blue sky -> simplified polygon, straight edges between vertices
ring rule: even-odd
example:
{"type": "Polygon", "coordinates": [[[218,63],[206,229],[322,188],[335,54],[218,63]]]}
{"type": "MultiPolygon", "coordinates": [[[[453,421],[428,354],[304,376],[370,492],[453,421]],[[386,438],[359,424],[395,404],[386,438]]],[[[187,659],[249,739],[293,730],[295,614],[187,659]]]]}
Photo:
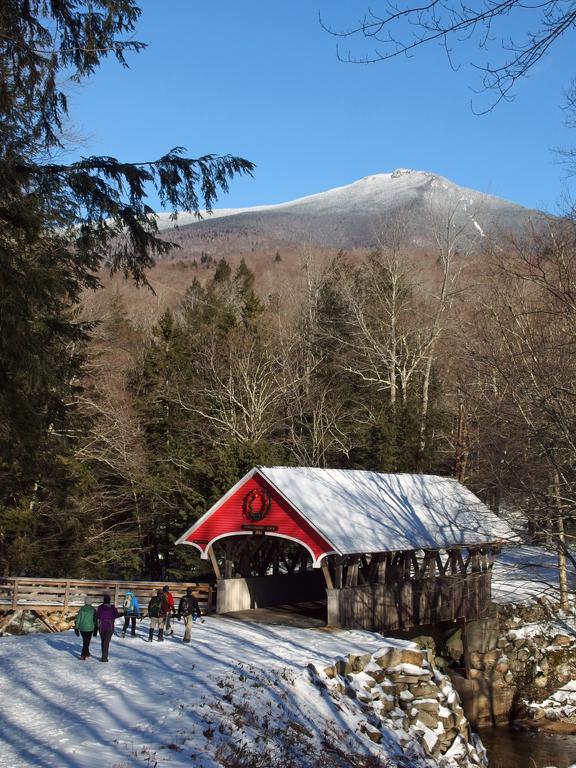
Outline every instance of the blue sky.
{"type": "Polygon", "coordinates": [[[463,65],[453,73],[440,47],[421,49],[416,56],[368,66],[345,65],[336,59],[336,41],[318,25],[318,11],[334,23],[356,20],[349,6],[364,7],[341,0],[293,0],[289,3],[220,0],[204,3],[187,0],[142,0],[143,14],[135,37],[150,44],[146,51],[130,58],[130,70],[124,70],[110,60],[87,83],[69,90],[73,130],[82,140],[77,154],[106,154],[130,161],[152,160],[176,145],[186,146],[189,157],[211,152],[243,155],[257,164],[254,178],[233,181],[229,195],[221,197],[216,207],[235,207],[282,202],[352,182],[364,176],[405,167],[436,172],[460,184],[503,197],[531,207],[557,211],[566,187],[565,174],[551,148],[576,144],[576,132],[563,127],[563,93],[576,73],[570,49],[576,35],[564,39],[527,79],[519,83],[513,103],[503,103],[484,117],[474,116],[470,104],[479,76],[467,63],[478,53],[468,43],[458,47],[456,59],[463,65]]]}

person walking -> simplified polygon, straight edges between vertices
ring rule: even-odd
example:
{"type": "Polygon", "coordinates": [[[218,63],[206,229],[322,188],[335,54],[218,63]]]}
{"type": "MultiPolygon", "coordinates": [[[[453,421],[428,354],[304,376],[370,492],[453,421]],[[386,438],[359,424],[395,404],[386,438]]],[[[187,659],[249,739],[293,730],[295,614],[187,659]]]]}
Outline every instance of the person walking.
{"type": "Polygon", "coordinates": [[[166,634],[173,635],[173,630],[171,626],[170,619],[175,613],[175,607],[173,595],[169,590],[168,585],[164,585],[162,592],[163,596],[162,607],[162,611],[165,621],[165,628],[166,634]]]}
{"type": "Polygon", "coordinates": [[[91,655],[89,649],[90,644],[92,637],[97,635],[97,620],[96,609],[93,607],[91,598],[86,595],[84,604],[78,613],[75,622],[75,632],[76,636],[82,636],[83,645],[80,659],[85,660],[91,655]]]}
{"type": "Polygon", "coordinates": [[[165,617],[162,610],[163,598],[163,591],[159,588],[149,601],[148,608],[148,615],[150,620],[149,635],[148,639],[151,643],[153,640],[154,630],[158,629],[158,641],[163,641],[164,625],[165,617]]]}
{"type": "Polygon", "coordinates": [[[136,637],[136,619],[140,617],[141,613],[138,599],[135,593],[131,591],[127,591],[125,597],[123,605],[124,611],[124,625],[122,631],[122,637],[125,637],[129,624],[131,624],[131,637],[136,637]]]}
{"type": "Polygon", "coordinates": [[[177,616],[178,620],[184,619],[185,630],[183,640],[184,643],[189,643],[191,640],[191,633],[193,621],[197,618],[201,619],[201,613],[198,601],[194,595],[191,587],[188,587],[184,596],[180,599],[177,616]]]}
{"type": "Polygon", "coordinates": [[[109,645],[114,631],[114,622],[120,615],[115,605],[111,604],[111,597],[109,593],[103,594],[103,603],[98,607],[97,612],[98,630],[100,634],[102,651],[101,662],[108,662],[109,645]]]}

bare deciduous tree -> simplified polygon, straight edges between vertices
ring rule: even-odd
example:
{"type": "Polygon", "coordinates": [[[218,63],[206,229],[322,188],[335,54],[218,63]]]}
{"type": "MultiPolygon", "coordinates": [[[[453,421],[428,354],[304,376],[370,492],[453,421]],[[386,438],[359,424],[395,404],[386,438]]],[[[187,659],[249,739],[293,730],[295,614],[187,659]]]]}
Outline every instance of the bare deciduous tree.
{"type": "MultiPolygon", "coordinates": [[[[571,537],[564,524],[576,512],[576,362],[576,305],[574,288],[576,277],[576,243],[574,230],[567,226],[562,233],[554,232],[530,248],[522,244],[494,256],[493,268],[480,310],[467,329],[468,360],[476,378],[470,394],[485,413],[480,425],[490,436],[498,455],[488,457],[492,472],[498,472],[497,483],[505,483],[520,505],[526,509],[532,526],[544,528],[558,550],[562,605],[567,606],[566,557],[575,566],[571,537]]],[[[479,464],[485,463],[485,456],[479,456],[479,464]]]]}
{"type": "Polygon", "coordinates": [[[444,48],[451,66],[457,68],[454,51],[456,46],[468,43],[476,50],[485,51],[487,58],[492,50],[496,49],[496,61],[472,62],[473,67],[481,72],[482,90],[494,94],[487,109],[492,109],[501,99],[509,99],[518,80],[526,76],[563,36],[573,34],[576,28],[576,7],[573,0],[549,0],[536,4],[525,4],[518,0],[477,0],[471,3],[460,0],[444,3],[435,0],[419,5],[408,4],[400,5],[386,0],[380,4],[381,12],[370,7],[358,22],[346,28],[331,25],[320,18],[322,26],[334,36],[354,42],[358,37],[372,48],[368,53],[338,52],[339,59],[352,63],[374,63],[412,54],[424,45],[438,44],[444,48]],[[510,20],[518,31],[514,36],[510,36],[510,20]]]}

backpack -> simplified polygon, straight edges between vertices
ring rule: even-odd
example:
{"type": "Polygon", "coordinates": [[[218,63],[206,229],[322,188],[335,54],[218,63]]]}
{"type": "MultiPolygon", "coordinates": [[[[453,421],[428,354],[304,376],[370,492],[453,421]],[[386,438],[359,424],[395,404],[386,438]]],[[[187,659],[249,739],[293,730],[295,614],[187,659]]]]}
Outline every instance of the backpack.
{"type": "Polygon", "coordinates": [[[123,604],[124,611],[131,611],[133,610],[134,600],[134,595],[126,595],[123,604]]]}
{"type": "Polygon", "coordinates": [[[161,611],[162,615],[166,615],[170,614],[171,610],[169,599],[167,593],[163,593],[161,597],[161,611]]]}
{"type": "Polygon", "coordinates": [[[193,616],[200,615],[199,608],[196,598],[192,595],[185,595],[182,600],[182,614],[187,615],[192,614],[193,616]]]}
{"type": "Polygon", "coordinates": [[[153,618],[160,618],[161,614],[162,604],[162,598],[157,595],[151,598],[148,609],[149,616],[153,618]]]}

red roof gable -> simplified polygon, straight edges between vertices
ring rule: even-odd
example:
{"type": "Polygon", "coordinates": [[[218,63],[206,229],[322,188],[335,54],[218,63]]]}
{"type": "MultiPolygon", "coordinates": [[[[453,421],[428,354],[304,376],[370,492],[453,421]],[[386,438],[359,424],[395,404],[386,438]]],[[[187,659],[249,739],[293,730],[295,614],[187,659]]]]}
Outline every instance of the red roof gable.
{"type": "Polygon", "coordinates": [[[311,526],[293,506],[269,483],[255,469],[250,472],[182,536],[176,543],[196,546],[200,551],[203,559],[207,559],[209,547],[217,540],[230,536],[262,534],[292,540],[302,545],[310,552],[315,567],[319,567],[319,561],[325,555],[335,551],[333,546],[311,526]]]}

